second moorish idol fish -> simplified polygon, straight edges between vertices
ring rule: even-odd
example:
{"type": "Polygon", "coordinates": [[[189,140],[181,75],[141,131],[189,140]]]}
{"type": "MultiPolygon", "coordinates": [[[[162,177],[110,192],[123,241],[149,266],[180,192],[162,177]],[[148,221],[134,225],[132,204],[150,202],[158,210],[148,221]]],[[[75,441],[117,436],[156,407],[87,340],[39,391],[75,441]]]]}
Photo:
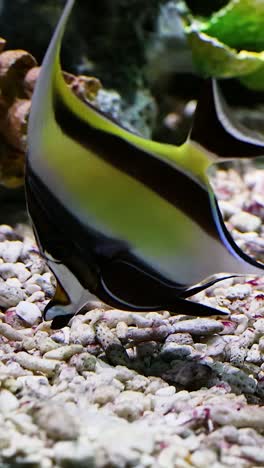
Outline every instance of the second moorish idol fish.
{"type": "Polygon", "coordinates": [[[226,228],[208,179],[208,171],[214,162],[230,158],[253,157],[264,154],[264,142],[259,135],[247,132],[232,119],[216,83],[209,82],[206,94],[199,101],[192,130],[187,141],[180,147],[147,140],[125,129],[88,103],[81,102],[67,86],[63,78],[60,63],[60,50],[63,33],[75,0],[68,0],[45,57],[33,97],[29,125],[29,147],[26,166],[26,188],[28,208],[39,246],[57,280],[57,292],[45,311],[45,319],[54,319],[54,328],[63,325],[88,302],[91,293],[110,305],[124,310],[141,311],[167,309],[171,312],[204,316],[222,312],[185,299],[214,283],[209,277],[222,272],[221,279],[234,274],[263,274],[264,265],[251,258],[236,245],[226,228]]]}

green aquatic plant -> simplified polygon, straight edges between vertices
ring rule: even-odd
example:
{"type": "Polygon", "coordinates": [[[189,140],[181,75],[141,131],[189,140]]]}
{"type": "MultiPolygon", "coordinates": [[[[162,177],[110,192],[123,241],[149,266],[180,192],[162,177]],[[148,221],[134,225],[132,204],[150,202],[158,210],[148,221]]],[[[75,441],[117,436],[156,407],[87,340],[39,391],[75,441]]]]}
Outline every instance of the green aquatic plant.
{"type": "Polygon", "coordinates": [[[264,139],[236,124],[216,82],[210,81],[206,84],[205,92],[198,104],[192,130],[187,141],[179,147],[148,140],[127,130],[89,103],[81,102],[65,84],[60,63],[60,51],[63,34],[75,0],[68,0],[45,57],[33,97],[29,123],[29,147],[26,169],[26,187],[28,207],[40,248],[57,280],[57,290],[55,296],[45,309],[45,319],[54,319],[54,326],[61,326],[88,302],[91,292],[110,305],[121,309],[141,311],[167,309],[172,313],[188,313],[194,315],[209,315],[222,313],[216,309],[186,300],[186,298],[214,283],[233,274],[260,273],[264,266],[248,256],[237,246],[226,229],[208,179],[208,172],[213,163],[231,158],[252,157],[264,154],[264,139]],[[221,277],[213,280],[205,279],[216,273],[222,273],[221,277]]]}
{"type": "Polygon", "coordinates": [[[257,0],[231,0],[224,6],[209,17],[197,16],[185,12],[185,29],[192,52],[194,62],[199,72],[204,76],[211,76],[219,78],[237,78],[246,86],[251,89],[261,91],[264,89],[264,2],[257,0]]]}

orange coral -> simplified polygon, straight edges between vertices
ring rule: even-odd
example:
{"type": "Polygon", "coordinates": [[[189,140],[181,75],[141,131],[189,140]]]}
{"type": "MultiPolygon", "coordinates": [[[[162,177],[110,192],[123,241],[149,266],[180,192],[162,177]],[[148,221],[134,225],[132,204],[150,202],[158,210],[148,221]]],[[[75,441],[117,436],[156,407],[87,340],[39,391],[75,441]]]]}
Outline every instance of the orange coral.
{"type": "MultiPolygon", "coordinates": [[[[6,43],[4,39],[0,38],[0,184],[10,188],[15,188],[23,184],[24,176],[24,154],[27,148],[27,125],[30,109],[31,99],[35,84],[40,70],[34,57],[29,53],[23,50],[17,50],[3,51],[6,43]]],[[[100,81],[93,77],[81,76],[77,76],[64,72],[65,80],[77,96],[84,101],[88,100],[93,101],[98,91],[101,87],[100,81]]]]}

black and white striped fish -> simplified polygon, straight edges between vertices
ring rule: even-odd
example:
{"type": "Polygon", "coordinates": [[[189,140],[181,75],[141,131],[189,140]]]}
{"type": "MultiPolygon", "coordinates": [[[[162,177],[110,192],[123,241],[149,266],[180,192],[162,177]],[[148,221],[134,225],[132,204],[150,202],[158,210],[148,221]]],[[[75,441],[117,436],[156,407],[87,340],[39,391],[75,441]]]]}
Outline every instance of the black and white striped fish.
{"type": "Polygon", "coordinates": [[[205,279],[212,275],[224,272],[221,278],[236,274],[260,274],[264,266],[241,251],[226,229],[208,179],[208,170],[213,163],[228,158],[264,155],[264,141],[257,135],[247,133],[231,120],[217,84],[213,82],[208,83],[207,92],[199,102],[190,138],[180,147],[147,140],[123,128],[91,105],[81,102],[64,83],[60,63],[60,50],[63,33],[75,0],[68,0],[45,57],[33,98],[29,124],[29,146],[26,168],[26,187],[28,208],[39,246],[57,280],[57,292],[45,311],[45,319],[54,319],[54,327],[62,326],[88,302],[91,293],[111,306],[126,310],[142,311],[166,309],[174,313],[186,313],[194,315],[212,315],[222,312],[184,299],[214,282],[205,279]]]}

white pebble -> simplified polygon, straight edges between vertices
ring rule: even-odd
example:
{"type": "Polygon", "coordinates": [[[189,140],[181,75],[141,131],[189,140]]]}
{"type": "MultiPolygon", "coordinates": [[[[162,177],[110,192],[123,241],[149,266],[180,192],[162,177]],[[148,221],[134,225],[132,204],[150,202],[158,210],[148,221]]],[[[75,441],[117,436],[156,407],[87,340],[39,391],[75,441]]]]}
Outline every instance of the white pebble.
{"type": "Polygon", "coordinates": [[[15,410],[19,407],[19,403],[17,398],[9,391],[5,389],[1,389],[0,392],[0,412],[8,414],[10,411],[14,411],[15,410]]]}
{"type": "Polygon", "coordinates": [[[120,393],[120,391],[115,387],[111,385],[102,385],[95,389],[92,396],[92,401],[100,405],[104,405],[110,402],[113,402],[115,399],[120,393]]]}
{"type": "Polygon", "coordinates": [[[11,263],[16,263],[18,260],[20,256],[23,247],[23,243],[20,241],[3,241],[5,242],[0,242],[0,257],[2,257],[4,261],[4,262],[11,263]]]}
{"type": "Polygon", "coordinates": [[[27,281],[25,289],[27,293],[31,295],[35,293],[36,292],[41,291],[41,287],[39,285],[32,283],[28,283],[27,281]]]}
{"type": "Polygon", "coordinates": [[[198,450],[193,453],[190,458],[191,462],[195,467],[200,468],[210,468],[217,460],[217,454],[211,450],[207,449],[202,449],[204,450],[198,450]]]}
{"type": "Polygon", "coordinates": [[[15,286],[13,287],[21,288],[22,286],[20,281],[16,278],[9,278],[6,280],[6,284],[10,286],[15,286]]]}
{"type": "Polygon", "coordinates": [[[33,325],[41,318],[41,313],[39,309],[35,304],[26,301],[22,301],[17,305],[16,310],[17,315],[27,323],[32,326],[33,325]]]}
{"type": "Polygon", "coordinates": [[[147,387],[149,382],[147,378],[147,377],[140,375],[135,375],[134,378],[126,382],[126,390],[139,391],[143,392],[147,387]]]}
{"type": "MultiPolygon", "coordinates": [[[[87,352],[83,352],[85,353],[76,354],[73,358],[75,359],[73,365],[75,365],[77,371],[81,373],[84,372],[89,371],[87,372],[95,371],[96,367],[96,358],[87,352]]],[[[71,363],[72,365],[72,361],[71,359],[71,363]]]]}
{"type": "Polygon", "coordinates": [[[262,355],[261,355],[258,344],[253,344],[251,348],[248,352],[247,354],[246,361],[249,362],[256,364],[261,364],[263,359],[262,355]]]}
{"type": "Polygon", "coordinates": [[[231,300],[240,299],[242,300],[243,299],[247,297],[251,294],[252,290],[251,286],[246,284],[238,284],[228,288],[226,292],[226,298],[231,300]]]}
{"type": "Polygon", "coordinates": [[[222,214],[225,219],[227,219],[234,215],[239,211],[238,207],[237,207],[229,201],[224,200],[220,200],[219,203],[219,207],[222,214]]]}
{"type": "Polygon", "coordinates": [[[70,335],[70,341],[74,343],[79,343],[84,346],[86,346],[95,342],[95,332],[93,327],[92,326],[85,323],[80,322],[76,327],[71,326],[70,335]]]}
{"type": "Polygon", "coordinates": [[[166,342],[162,347],[160,355],[165,361],[169,361],[177,359],[183,359],[185,358],[192,353],[193,349],[190,345],[180,345],[174,342],[166,342]]]}
{"type": "Polygon", "coordinates": [[[36,274],[33,275],[35,279],[34,278],[34,283],[40,286],[44,293],[50,296],[50,297],[54,294],[55,290],[55,286],[53,285],[51,281],[53,277],[48,273],[49,274],[45,273],[42,275],[37,275],[36,277],[36,274]]]}
{"type": "Polygon", "coordinates": [[[261,319],[257,319],[253,324],[254,329],[259,333],[263,335],[264,333],[264,318],[259,318],[261,319]]]}
{"type": "Polygon", "coordinates": [[[39,332],[35,335],[36,343],[36,347],[40,350],[41,354],[45,354],[45,353],[54,349],[57,349],[60,345],[46,335],[45,333],[43,337],[41,332],[39,332]]]}
{"type": "Polygon", "coordinates": [[[70,440],[78,438],[79,429],[77,423],[66,406],[61,404],[57,405],[54,403],[48,403],[43,406],[36,415],[36,420],[41,429],[45,430],[45,431],[49,437],[55,440],[70,440]]]}
{"type": "Polygon", "coordinates": [[[0,233],[2,236],[14,238],[13,237],[17,235],[16,234],[14,230],[11,226],[3,224],[1,224],[0,227],[0,233]]]}
{"type": "Polygon", "coordinates": [[[2,282],[4,283],[0,283],[0,307],[7,308],[17,306],[17,304],[25,299],[25,294],[23,290],[19,287],[15,286],[10,286],[9,284],[2,282]]]}
{"type": "Polygon", "coordinates": [[[230,407],[226,406],[222,404],[211,406],[211,417],[214,422],[223,426],[226,425],[232,425],[239,428],[248,427],[254,428],[263,431],[264,429],[264,407],[252,407],[251,405],[242,407],[240,407],[238,411],[230,405],[230,407]]]}
{"type": "Polygon", "coordinates": [[[133,421],[139,418],[146,410],[150,410],[150,401],[147,396],[143,395],[142,393],[131,391],[124,391],[117,397],[115,401],[114,410],[117,415],[126,419],[130,421],[133,421]]]}
{"type": "Polygon", "coordinates": [[[174,467],[181,468],[187,468],[191,467],[190,463],[185,461],[190,457],[190,453],[188,449],[181,444],[180,445],[180,441],[176,444],[170,445],[160,452],[157,461],[157,466],[160,468],[170,468],[174,467]],[[175,464],[175,460],[177,460],[177,464],[175,464]]]}
{"type": "Polygon", "coordinates": [[[0,335],[1,335],[12,341],[21,341],[24,339],[24,335],[18,330],[16,330],[8,324],[2,323],[0,323],[0,335]]]}
{"type": "Polygon", "coordinates": [[[176,391],[175,387],[171,386],[167,386],[162,388],[161,388],[157,390],[156,395],[159,396],[170,396],[175,394],[176,392],[176,391]]]}
{"type": "Polygon", "coordinates": [[[17,362],[24,368],[25,368],[34,372],[40,372],[48,376],[52,376],[54,373],[60,361],[52,359],[46,359],[31,355],[25,352],[19,352],[15,354],[14,353],[13,359],[17,362]]]}
{"type": "Polygon", "coordinates": [[[45,299],[45,295],[43,291],[38,291],[34,292],[30,297],[28,297],[27,301],[31,303],[40,302],[38,301],[43,301],[45,299]]]}
{"type": "Polygon", "coordinates": [[[59,330],[55,333],[51,335],[51,339],[55,342],[61,344],[69,344],[70,335],[70,331],[68,328],[64,327],[64,329],[60,330],[59,330]]]}
{"type": "Polygon", "coordinates": [[[71,345],[61,346],[61,347],[49,351],[44,354],[44,357],[48,359],[53,359],[62,361],[70,359],[74,354],[78,354],[83,352],[83,345],[73,344],[71,345]]]}
{"type": "Polygon", "coordinates": [[[4,264],[0,264],[0,276],[4,279],[15,277],[17,277],[21,283],[24,283],[31,275],[30,271],[27,269],[23,263],[14,263],[16,264],[8,263],[2,263],[4,264]]]}
{"type": "Polygon", "coordinates": [[[261,336],[259,342],[259,350],[262,352],[264,352],[264,336],[261,336]]]}
{"type": "Polygon", "coordinates": [[[176,333],[174,334],[170,334],[166,339],[166,343],[171,342],[178,343],[176,344],[183,345],[191,345],[193,344],[193,340],[191,334],[189,333],[176,333]]]}
{"type": "Polygon", "coordinates": [[[95,455],[94,450],[87,439],[85,443],[66,441],[57,442],[54,447],[54,455],[56,462],[57,466],[65,467],[83,467],[95,467],[95,455]]]}
{"type": "Polygon", "coordinates": [[[261,219],[256,216],[249,213],[243,211],[233,215],[230,219],[230,223],[237,229],[241,232],[245,232],[256,231],[260,228],[261,224],[261,219]]]}
{"type": "Polygon", "coordinates": [[[256,449],[256,447],[252,446],[243,446],[245,447],[241,447],[241,449],[242,455],[253,462],[255,462],[257,466],[263,466],[264,462],[264,451],[256,449]]]}
{"type": "Polygon", "coordinates": [[[173,324],[173,333],[179,332],[181,333],[186,332],[192,335],[206,335],[221,332],[224,328],[221,322],[213,319],[207,319],[199,318],[197,319],[183,320],[173,324]]]}

